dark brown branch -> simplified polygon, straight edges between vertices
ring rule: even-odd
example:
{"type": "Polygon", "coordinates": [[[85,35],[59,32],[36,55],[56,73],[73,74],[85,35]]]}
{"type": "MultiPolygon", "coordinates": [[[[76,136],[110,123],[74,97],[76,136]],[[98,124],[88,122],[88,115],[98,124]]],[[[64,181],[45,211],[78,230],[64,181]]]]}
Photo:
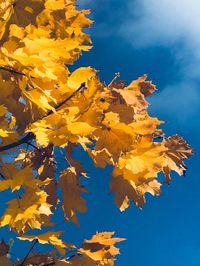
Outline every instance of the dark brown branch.
{"type": "Polygon", "coordinates": [[[43,266],[54,266],[55,264],[54,260],[53,262],[48,262],[50,263],[43,264],[43,266]]]}
{"type": "MultiPolygon", "coordinates": [[[[38,241],[36,239],[35,241],[28,252],[26,256],[21,263],[19,262],[20,264],[17,263],[18,266],[23,266],[24,264],[28,258],[28,257],[33,249],[35,245],[38,241]]],[[[42,265],[45,266],[52,266],[56,265],[55,259],[52,257],[48,257],[48,259],[52,260],[48,262],[43,262],[42,265]]],[[[69,262],[75,257],[78,256],[82,256],[82,254],[78,252],[66,258],[66,261],[69,262]]],[[[40,255],[39,253],[38,255],[40,255]]]]}
{"type": "Polygon", "coordinates": [[[5,176],[1,173],[0,172],[0,177],[4,180],[6,180],[5,176]]]}
{"type": "Polygon", "coordinates": [[[40,151],[40,149],[36,146],[29,142],[26,142],[27,145],[32,147],[37,150],[40,151]]]}
{"type": "MultiPolygon", "coordinates": [[[[0,66],[0,70],[3,70],[9,72],[9,73],[22,76],[26,76],[26,77],[28,76],[24,73],[14,69],[8,66],[0,66]]],[[[29,77],[34,79],[36,77],[33,76],[31,76],[29,77]]]]}
{"type": "MultiPolygon", "coordinates": [[[[85,83],[82,83],[78,89],[76,90],[68,97],[62,102],[55,107],[56,111],[57,110],[70,100],[72,98],[80,91],[83,90],[84,86],[85,88],[85,83]]],[[[51,115],[53,112],[51,109],[44,117],[51,115]]]]}
{"type": "Polygon", "coordinates": [[[7,66],[0,66],[0,70],[3,70],[9,72],[13,74],[21,75],[22,76],[27,76],[22,72],[18,71],[7,66]]]}
{"type": "Polygon", "coordinates": [[[28,134],[24,136],[21,140],[14,142],[4,146],[0,147],[0,152],[8,150],[12,148],[14,148],[25,143],[26,143],[35,138],[34,134],[31,132],[28,133],[28,134]]]}
{"type": "MultiPolygon", "coordinates": [[[[35,135],[31,132],[29,132],[29,133],[22,138],[22,139],[7,145],[0,147],[0,152],[8,150],[12,148],[14,148],[26,143],[31,144],[28,142],[34,139],[35,139],[35,135]]],[[[78,89],[76,90],[68,97],[63,101],[56,106],[55,109],[56,110],[57,110],[61,107],[77,94],[80,91],[85,87],[85,83],[82,83],[78,89]]],[[[44,118],[52,114],[54,112],[51,110],[42,118],[44,118]]]]}
{"type": "MultiPolygon", "coordinates": [[[[75,257],[75,256],[79,256],[83,254],[80,253],[75,253],[77,254],[72,255],[66,259],[68,263],[69,262],[71,262],[69,261],[75,257]]],[[[42,265],[45,266],[52,266],[56,265],[55,261],[53,260],[52,262],[48,262],[42,265]]],[[[21,266],[20,264],[19,266],[21,266]]]]}
{"type": "Polygon", "coordinates": [[[19,266],[23,266],[26,260],[33,249],[38,242],[38,241],[36,238],[34,242],[33,243],[33,244],[26,255],[23,260],[20,264],[19,266]]]}
{"type": "Polygon", "coordinates": [[[15,193],[18,205],[18,208],[21,208],[20,203],[20,198],[21,198],[18,191],[17,190],[13,192],[15,193]]]}

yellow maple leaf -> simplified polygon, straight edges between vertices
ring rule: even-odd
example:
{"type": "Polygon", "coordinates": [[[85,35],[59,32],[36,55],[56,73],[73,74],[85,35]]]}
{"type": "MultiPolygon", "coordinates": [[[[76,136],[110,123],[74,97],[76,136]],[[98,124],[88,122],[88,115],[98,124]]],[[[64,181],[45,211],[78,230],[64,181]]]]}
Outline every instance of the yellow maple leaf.
{"type": "Polygon", "coordinates": [[[141,208],[146,201],[145,198],[145,193],[149,193],[154,196],[160,195],[161,191],[160,189],[161,185],[157,180],[153,179],[147,179],[140,183],[142,184],[137,185],[131,180],[124,179],[123,176],[115,176],[111,178],[110,187],[111,191],[115,193],[115,202],[118,207],[119,207],[120,211],[124,211],[128,208],[130,204],[130,199],[134,202],[137,207],[141,208]]]}
{"type": "Polygon", "coordinates": [[[96,139],[95,150],[97,151],[101,150],[105,148],[110,153],[113,158],[114,161],[118,160],[119,157],[121,153],[130,149],[132,144],[134,143],[134,140],[136,135],[133,130],[130,126],[124,123],[119,121],[119,116],[117,113],[109,112],[107,113],[106,113],[103,121],[102,122],[103,126],[102,128],[98,128],[94,131],[94,135],[96,139]]]}
{"type": "Polygon", "coordinates": [[[0,180],[0,191],[6,190],[6,189],[10,188],[12,192],[16,190],[19,190],[22,185],[25,188],[29,188],[36,189],[40,186],[47,184],[50,182],[50,179],[46,178],[47,179],[43,181],[37,180],[39,179],[34,178],[32,171],[31,165],[29,165],[24,168],[16,168],[16,166],[12,164],[6,163],[2,166],[2,170],[7,179],[4,180],[0,180]]]}
{"type": "Polygon", "coordinates": [[[99,150],[96,151],[88,148],[86,149],[90,157],[92,158],[95,165],[97,167],[105,168],[107,164],[115,165],[114,164],[114,162],[112,156],[106,148],[99,150]]]}
{"type": "Polygon", "coordinates": [[[77,117],[76,119],[78,108],[70,108],[67,113],[66,109],[63,115],[63,112],[58,112],[41,120],[36,122],[31,125],[27,132],[32,132],[36,135],[36,139],[38,144],[46,146],[50,143],[58,146],[65,147],[69,141],[73,143],[91,142],[88,138],[93,132],[96,129],[87,123],[88,122],[77,121],[77,117]],[[84,136],[85,138],[83,142],[84,136]]]}
{"type": "Polygon", "coordinates": [[[69,77],[67,81],[68,86],[73,89],[75,90],[80,87],[81,84],[88,81],[90,79],[96,75],[96,70],[90,67],[81,67],[74,71],[69,77]]]}
{"type": "Polygon", "coordinates": [[[139,142],[135,144],[134,149],[120,157],[117,165],[116,165],[112,174],[113,177],[111,181],[110,186],[111,190],[116,193],[115,202],[122,212],[129,206],[129,202],[131,198],[135,202],[136,206],[141,207],[145,202],[145,193],[147,192],[153,195],[160,195],[160,188],[161,184],[156,180],[158,173],[162,171],[166,163],[164,155],[165,151],[167,150],[163,143],[156,143],[152,142],[151,138],[146,137],[142,137],[139,142]]]}
{"type": "Polygon", "coordinates": [[[97,233],[89,240],[85,240],[82,246],[79,250],[82,254],[86,255],[85,260],[87,261],[88,259],[93,261],[94,262],[98,263],[98,265],[109,265],[109,266],[113,265],[115,258],[114,258],[118,253],[119,255],[119,249],[114,246],[115,244],[124,240],[126,239],[118,238],[112,238],[114,232],[103,232],[101,233],[97,233]]]}
{"type": "Polygon", "coordinates": [[[135,149],[120,157],[117,165],[116,165],[112,174],[113,177],[110,184],[111,190],[116,193],[115,202],[122,212],[129,206],[130,199],[135,202],[136,206],[141,207],[145,202],[145,193],[149,193],[153,195],[159,195],[161,191],[160,190],[161,183],[156,180],[159,172],[164,172],[165,176],[165,182],[169,183],[171,179],[170,172],[172,170],[176,171],[180,175],[182,175],[186,169],[184,164],[183,159],[187,158],[192,155],[192,150],[189,146],[183,139],[176,135],[157,143],[151,141],[151,139],[144,137],[135,145],[135,149]]]}
{"type": "Polygon", "coordinates": [[[17,237],[21,240],[29,240],[27,241],[39,240],[37,241],[41,244],[50,244],[54,246],[60,253],[63,257],[65,254],[65,249],[70,249],[74,246],[68,244],[64,242],[60,239],[60,235],[64,232],[58,232],[51,231],[38,235],[27,236],[23,236],[17,237]]]}
{"type": "Polygon", "coordinates": [[[113,172],[113,176],[118,176],[122,175],[125,179],[134,181],[133,182],[137,185],[144,181],[143,179],[153,178],[157,177],[157,174],[161,171],[163,166],[165,162],[164,153],[166,151],[166,147],[161,143],[154,143],[148,138],[143,137],[134,147],[136,148],[120,157],[118,163],[113,172]]]}
{"type": "MultiPolygon", "coordinates": [[[[68,69],[68,65],[72,65],[84,51],[89,51],[91,44],[90,36],[83,30],[90,26],[92,22],[87,16],[91,11],[76,9],[76,0],[0,0],[0,130],[1,170],[0,191],[9,189],[15,193],[16,198],[7,202],[8,206],[0,219],[0,227],[7,226],[21,235],[30,229],[39,229],[52,225],[50,219],[57,206],[61,206],[66,220],[78,224],[77,212],[86,212],[86,202],[81,193],[87,191],[80,183],[79,175],[87,175],[79,161],[72,158],[72,146],[81,146],[89,155],[95,166],[105,168],[108,164],[113,166],[112,178],[110,184],[111,191],[115,193],[115,202],[122,212],[129,207],[132,200],[140,209],[146,200],[144,194],[149,193],[154,196],[161,194],[161,181],[157,179],[159,173],[163,172],[165,176],[164,182],[171,182],[170,172],[175,171],[180,175],[184,174],[186,170],[184,160],[193,154],[190,146],[180,137],[176,135],[166,138],[159,126],[164,122],[148,115],[148,98],[157,88],[148,80],[146,74],[126,85],[125,81],[118,80],[119,74],[115,76],[109,84],[102,83],[92,67],[80,67],[72,72],[68,69]],[[62,171],[58,177],[56,173],[57,165],[57,148],[66,148],[60,152],[68,152],[63,162],[71,166],[62,171]],[[58,204],[57,188],[61,189],[62,197],[62,203],[58,204]],[[16,159],[9,158],[10,152],[15,151],[16,159]]],[[[69,259],[49,255],[33,254],[14,264],[41,264],[50,262],[57,265],[88,266],[114,266],[115,257],[120,251],[113,245],[123,240],[118,238],[112,238],[113,232],[96,233],[90,240],[85,240],[80,249],[75,251],[69,259]]],[[[63,257],[67,248],[73,248],[60,239],[61,232],[50,231],[39,235],[27,236],[20,236],[21,240],[36,240],[41,244],[53,244],[63,257]]],[[[8,247],[0,242],[0,265],[11,265],[6,256],[8,252],[8,247]]]]}
{"type": "Polygon", "coordinates": [[[47,217],[52,214],[50,209],[51,205],[47,203],[47,195],[44,191],[37,189],[31,189],[27,189],[25,194],[19,198],[12,200],[7,203],[9,206],[5,211],[3,215],[0,220],[0,226],[2,227],[7,225],[14,230],[19,233],[26,232],[29,228],[36,229],[34,228],[40,229],[42,225],[51,225],[47,217]]]}

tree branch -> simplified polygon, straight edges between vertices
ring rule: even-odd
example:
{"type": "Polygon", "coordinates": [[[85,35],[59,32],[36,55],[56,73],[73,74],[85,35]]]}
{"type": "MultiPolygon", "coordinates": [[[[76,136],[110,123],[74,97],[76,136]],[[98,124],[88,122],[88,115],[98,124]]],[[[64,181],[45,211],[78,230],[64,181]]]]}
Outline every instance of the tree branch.
{"type": "MultiPolygon", "coordinates": [[[[26,142],[27,145],[32,147],[37,150],[40,151],[40,149],[36,146],[29,142],[26,142]]],[[[28,148],[27,147],[27,149],[28,149],[28,148]]]]}
{"type": "Polygon", "coordinates": [[[27,76],[22,72],[18,71],[7,66],[0,66],[0,70],[3,70],[9,72],[13,74],[21,75],[22,76],[27,76]]]}
{"type": "MultiPolygon", "coordinates": [[[[75,256],[79,256],[83,254],[79,253],[75,253],[77,254],[72,255],[66,259],[67,262],[71,262],[69,261],[75,257],[75,256]]],[[[51,266],[56,265],[55,260],[51,261],[53,262],[49,262],[42,265],[44,266],[51,266]]],[[[21,266],[20,264],[19,266],[21,266]]]]}
{"type": "Polygon", "coordinates": [[[6,180],[5,176],[1,173],[0,172],[0,177],[4,180],[6,180]]]}
{"type": "Polygon", "coordinates": [[[108,87],[111,87],[114,82],[120,77],[120,73],[118,72],[114,74],[116,75],[114,77],[108,85],[108,87]]]}
{"type": "MultiPolygon", "coordinates": [[[[85,87],[85,82],[81,84],[77,90],[76,90],[68,97],[62,102],[55,107],[56,111],[57,110],[70,100],[72,98],[80,91],[83,90],[84,86],[85,87]]],[[[51,115],[53,112],[51,109],[44,117],[51,115]]]]}
{"type": "Polygon", "coordinates": [[[54,266],[55,264],[54,260],[53,262],[48,262],[50,263],[43,264],[43,266],[54,266]]]}
{"type": "Polygon", "coordinates": [[[0,152],[8,150],[12,148],[14,148],[25,143],[26,143],[35,138],[35,135],[31,132],[30,132],[26,135],[22,138],[23,139],[17,141],[4,146],[0,147],[0,152]]]}
{"type": "MultiPolygon", "coordinates": [[[[34,139],[35,139],[35,135],[31,132],[30,132],[21,139],[17,141],[7,145],[0,147],[0,152],[8,150],[12,148],[14,148],[26,143],[31,144],[28,142],[34,139]]],[[[57,110],[61,107],[77,94],[80,91],[85,87],[85,83],[82,83],[77,90],[76,90],[68,97],[63,101],[56,106],[55,109],[56,110],[57,110]]],[[[42,117],[44,118],[54,113],[53,112],[51,109],[47,114],[42,117]]],[[[0,68],[1,70],[1,66],[0,68]]]]}
{"type": "Polygon", "coordinates": [[[33,249],[34,247],[38,242],[38,240],[36,239],[33,244],[24,258],[22,262],[19,266],[23,266],[26,260],[33,249]]]}

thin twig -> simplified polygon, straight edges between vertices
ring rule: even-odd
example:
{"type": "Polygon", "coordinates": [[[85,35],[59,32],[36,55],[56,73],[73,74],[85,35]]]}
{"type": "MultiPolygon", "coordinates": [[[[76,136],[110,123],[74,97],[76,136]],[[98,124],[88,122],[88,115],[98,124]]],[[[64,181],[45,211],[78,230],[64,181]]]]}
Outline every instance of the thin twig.
{"type": "Polygon", "coordinates": [[[20,196],[18,191],[17,190],[13,192],[15,193],[18,205],[18,208],[21,208],[20,204],[20,200],[21,196],[20,196]]]}
{"type": "Polygon", "coordinates": [[[108,85],[108,87],[111,87],[114,82],[120,77],[120,73],[118,72],[114,74],[116,75],[114,77],[108,85]]]}
{"type": "Polygon", "coordinates": [[[83,253],[78,252],[74,254],[68,257],[67,256],[67,261],[69,261],[75,257],[77,256],[81,256],[82,254],[83,253]]]}
{"type": "Polygon", "coordinates": [[[6,180],[5,176],[1,173],[0,172],[0,177],[4,180],[6,180]]]}
{"type": "Polygon", "coordinates": [[[0,66],[0,70],[3,70],[9,72],[13,74],[21,75],[22,76],[27,76],[22,72],[18,71],[7,66],[0,66]]]}
{"type": "Polygon", "coordinates": [[[34,247],[38,242],[38,241],[36,238],[34,242],[33,243],[33,244],[24,258],[22,262],[19,266],[23,266],[26,260],[33,249],[34,247]]]}
{"type": "MultiPolygon", "coordinates": [[[[29,140],[30,141],[34,139],[35,139],[35,135],[31,132],[29,132],[29,133],[22,138],[22,139],[7,145],[0,147],[0,152],[8,150],[12,148],[14,148],[26,143],[29,143],[30,146],[29,140]]],[[[55,109],[56,110],[57,110],[66,103],[72,98],[80,91],[85,87],[85,83],[82,83],[78,89],[76,90],[68,97],[63,101],[56,106],[55,109]]],[[[47,114],[42,117],[44,118],[52,114],[53,112],[51,109],[47,114]]]]}
{"type": "Polygon", "coordinates": [[[39,151],[41,151],[38,147],[29,142],[26,142],[27,145],[32,147],[39,151]]]}
{"type": "MultiPolygon", "coordinates": [[[[80,91],[83,90],[84,86],[85,88],[85,83],[86,82],[82,83],[78,89],[76,90],[68,97],[54,108],[57,110],[70,100],[72,98],[80,91]]],[[[53,112],[51,109],[44,117],[51,115],[53,112]]]]}
{"type": "MultiPolygon", "coordinates": [[[[68,262],[76,256],[78,256],[83,255],[81,253],[77,253],[72,255],[68,257],[67,256],[67,260],[66,258],[67,262],[68,262]]],[[[55,265],[55,261],[51,261],[53,262],[49,262],[42,265],[44,266],[51,266],[55,265]]]]}
{"type": "Polygon", "coordinates": [[[22,138],[22,139],[17,141],[4,146],[0,147],[0,152],[3,151],[10,150],[8,149],[14,148],[22,144],[26,143],[31,140],[35,138],[35,135],[31,132],[29,132],[29,133],[22,138]]]}

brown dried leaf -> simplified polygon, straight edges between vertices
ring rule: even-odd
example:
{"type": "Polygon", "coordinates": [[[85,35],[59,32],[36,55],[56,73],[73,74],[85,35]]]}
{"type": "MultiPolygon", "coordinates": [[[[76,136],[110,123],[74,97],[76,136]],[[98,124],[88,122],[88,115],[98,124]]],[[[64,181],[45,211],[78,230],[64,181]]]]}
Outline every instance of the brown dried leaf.
{"type": "Polygon", "coordinates": [[[84,187],[80,185],[79,180],[79,178],[76,173],[75,168],[71,167],[66,169],[61,173],[60,178],[59,184],[62,190],[62,207],[64,212],[66,216],[66,219],[78,225],[78,221],[76,213],[76,211],[81,212],[81,213],[86,212],[86,200],[81,197],[81,193],[83,192],[87,192],[87,191],[84,187]]]}
{"type": "Polygon", "coordinates": [[[0,243],[0,257],[2,257],[8,254],[10,248],[9,245],[7,245],[4,241],[3,239],[0,243]]]}
{"type": "Polygon", "coordinates": [[[179,175],[185,174],[185,172],[187,168],[183,161],[185,159],[189,158],[193,153],[193,152],[190,146],[184,139],[177,135],[173,135],[165,140],[164,144],[167,148],[167,152],[166,150],[165,155],[168,165],[162,169],[165,174],[165,182],[169,184],[171,179],[170,175],[170,171],[172,170],[176,171],[179,175]]]}

